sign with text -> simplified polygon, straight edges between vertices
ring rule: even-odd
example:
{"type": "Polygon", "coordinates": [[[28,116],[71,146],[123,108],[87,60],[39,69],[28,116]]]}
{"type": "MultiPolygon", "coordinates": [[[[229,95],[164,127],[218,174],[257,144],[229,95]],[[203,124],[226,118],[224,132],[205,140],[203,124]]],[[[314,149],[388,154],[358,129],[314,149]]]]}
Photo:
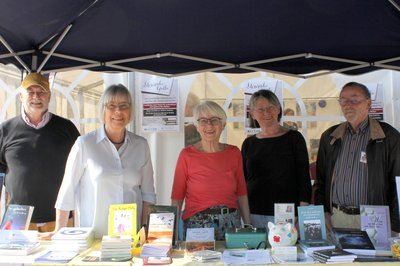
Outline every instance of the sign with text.
{"type": "Polygon", "coordinates": [[[179,112],[178,81],[175,79],[150,76],[144,76],[141,87],[142,103],[142,130],[145,132],[177,132],[179,129],[179,112]]]}
{"type": "Polygon", "coordinates": [[[260,132],[260,128],[256,127],[253,123],[253,119],[251,119],[250,108],[249,104],[251,96],[254,92],[261,90],[270,90],[276,95],[280,102],[281,106],[283,106],[283,99],[282,90],[283,84],[281,80],[274,79],[268,78],[254,78],[256,79],[245,80],[241,85],[244,91],[244,104],[246,112],[245,113],[245,130],[246,134],[255,134],[260,132]]]}

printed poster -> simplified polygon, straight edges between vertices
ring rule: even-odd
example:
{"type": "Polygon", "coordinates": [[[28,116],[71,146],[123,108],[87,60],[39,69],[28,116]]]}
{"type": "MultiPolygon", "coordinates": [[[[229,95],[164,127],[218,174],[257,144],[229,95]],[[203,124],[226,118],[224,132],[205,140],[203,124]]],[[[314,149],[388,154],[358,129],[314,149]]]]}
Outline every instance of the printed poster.
{"type": "Polygon", "coordinates": [[[179,131],[178,112],[179,112],[178,91],[178,80],[176,79],[151,76],[144,76],[141,86],[142,104],[142,131],[147,132],[175,132],[179,131]]]}
{"type": "Polygon", "coordinates": [[[253,124],[251,119],[249,103],[251,95],[255,92],[262,89],[269,90],[275,93],[283,107],[283,94],[282,92],[283,84],[281,80],[274,79],[268,78],[254,78],[256,79],[251,79],[243,82],[242,85],[244,92],[244,104],[246,112],[245,115],[245,130],[246,134],[256,134],[260,132],[260,128],[256,128],[253,124]]]}
{"type": "Polygon", "coordinates": [[[366,85],[370,92],[371,96],[371,108],[369,112],[369,116],[377,120],[382,121],[384,120],[384,105],[383,84],[378,84],[374,83],[376,84],[366,84],[366,85]]]}

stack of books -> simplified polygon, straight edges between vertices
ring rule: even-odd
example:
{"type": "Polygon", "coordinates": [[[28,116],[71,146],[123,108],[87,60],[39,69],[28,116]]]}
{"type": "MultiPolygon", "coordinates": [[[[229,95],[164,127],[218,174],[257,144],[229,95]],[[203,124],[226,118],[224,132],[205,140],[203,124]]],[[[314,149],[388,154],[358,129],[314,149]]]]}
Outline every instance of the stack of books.
{"type": "Polygon", "coordinates": [[[172,259],[170,255],[172,249],[172,245],[174,232],[175,216],[173,212],[167,212],[163,213],[150,213],[148,228],[148,235],[147,239],[148,243],[144,244],[142,248],[140,256],[143,260],[143,264],[165,264],[172,263],[172,259]]]}
{"type": "Polygon", "coordinates": [[[106,235],[102,237],[101,248],[101,261],[123,261],[131,259],[132,255],[132,238],[130,235],[126,235],[114,236],[106,235]]]}
{"type": "Polygon", "coordinates": [[[0,255],[20,255],[22,256],[29,255],[39,250],[41,246],[39,241],[37,239],[38,232],[33,230],[0,230],[0,255]]]}
{"type": "Polygon", "coordinates": [[[352,254],[346,251],[339,249],[331,249],[329,250],[321,250],[313,252],[313,257],[320,262],[328,264],[341,263],[352,263],[357,257],[357,255],[352,254]]]}
{"type": "Polygon", "coordinates": [[[93,228],[89,227],[65,227],[60,229],[57,233],[53,235],[52,239],[52,243],[51,250],[71,251],[75,251],[79,252],[83,251],[87,249],[92,245],[94,238],[94,233],[93,228]]]}

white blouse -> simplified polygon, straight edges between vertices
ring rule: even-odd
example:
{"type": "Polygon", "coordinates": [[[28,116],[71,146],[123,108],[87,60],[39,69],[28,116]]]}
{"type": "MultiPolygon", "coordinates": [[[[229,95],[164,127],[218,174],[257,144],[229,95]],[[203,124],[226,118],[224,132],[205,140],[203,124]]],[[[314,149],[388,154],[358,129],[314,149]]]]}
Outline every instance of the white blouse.
{"type": "Polygon", "coordinates": [[[139,229],[141,222],[143,200],[155,204],[156,200],[152,165],[148,143],[144,138],[127,131],[124,144],[117,150],[107,137],[103,126],[96,130],[78,138],[72,148],[67,161],[65,173],[55,206],[56,209],[67,211],[76,210],[75,226],[86,227],[93,227],[97,238],[107,234],[109,204],[137,203],[137,225],[139,229]]]}

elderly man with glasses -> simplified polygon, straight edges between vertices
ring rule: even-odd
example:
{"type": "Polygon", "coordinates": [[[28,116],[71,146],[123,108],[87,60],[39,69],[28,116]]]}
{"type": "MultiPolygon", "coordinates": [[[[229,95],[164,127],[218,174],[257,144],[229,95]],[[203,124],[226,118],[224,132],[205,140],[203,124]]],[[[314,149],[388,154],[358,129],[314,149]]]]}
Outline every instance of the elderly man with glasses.
{"type": "Polygon", "coordinates": [[[400,232],[399,212],[395,181],[395,177],[400,175],[400,133],[387,123],[378,121],[369,117],[369,111],[371,107],[371,98],[369,90],[365,85],[355,82],[351,82],[344,85],[340,93],[339,103],[347,122],[334,126],[325,131],[321,136],[317,160],[316,204],[322,204],[325,208],[325,216],[328,229],[335,227],[360,229],[360,205],[389,205],[392,231],[400,232]]]}

